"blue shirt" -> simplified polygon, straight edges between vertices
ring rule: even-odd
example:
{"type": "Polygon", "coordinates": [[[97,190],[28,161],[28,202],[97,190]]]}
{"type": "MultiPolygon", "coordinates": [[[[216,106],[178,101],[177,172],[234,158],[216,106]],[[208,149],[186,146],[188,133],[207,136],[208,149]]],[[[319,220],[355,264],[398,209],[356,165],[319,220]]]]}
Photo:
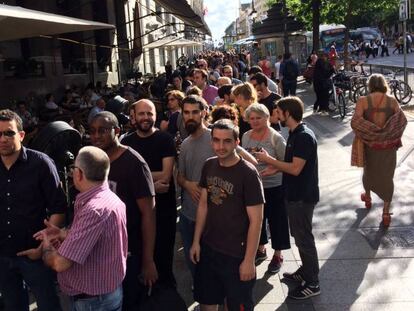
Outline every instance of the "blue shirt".
{"type": "Polygon", "coordinates": [[[66,198],[62,188],[56,168],[53,162],[46,154],[22,147],[19,157],[8,171],[1,160],[0,162],[0,256],[15,256],[17,252],[36,247],[40,244],[32,237],[34,233],[44,228],[43,220],[49,215],[64,213],[66,210],[66,198]]]}

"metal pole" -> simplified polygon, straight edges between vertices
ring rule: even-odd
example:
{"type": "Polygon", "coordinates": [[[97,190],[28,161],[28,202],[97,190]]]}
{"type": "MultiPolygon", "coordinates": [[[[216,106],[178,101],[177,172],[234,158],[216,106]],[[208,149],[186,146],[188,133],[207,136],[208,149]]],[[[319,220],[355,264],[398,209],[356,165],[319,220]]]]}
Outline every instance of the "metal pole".
{"type": "Polygon", "coordinates": [[[404,50],[404,81],[407,85],[408,82],[407,71],[407,46],[406,29],[406,22],[404,19],[403,24],[403,28],[404,50]]]}

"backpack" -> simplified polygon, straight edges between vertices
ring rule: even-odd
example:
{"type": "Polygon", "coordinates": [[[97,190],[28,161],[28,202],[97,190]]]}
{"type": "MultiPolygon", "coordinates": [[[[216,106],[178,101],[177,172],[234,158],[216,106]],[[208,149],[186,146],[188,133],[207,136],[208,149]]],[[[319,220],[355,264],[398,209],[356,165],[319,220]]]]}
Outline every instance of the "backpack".
{"type": "Polygon", "coordinates": [[[296,64],[292,61],[290,60],[286,62],[284,67],[283,78],[290,81],[295,80],[296,80],[298,75],[297,68],[296,64]]]}

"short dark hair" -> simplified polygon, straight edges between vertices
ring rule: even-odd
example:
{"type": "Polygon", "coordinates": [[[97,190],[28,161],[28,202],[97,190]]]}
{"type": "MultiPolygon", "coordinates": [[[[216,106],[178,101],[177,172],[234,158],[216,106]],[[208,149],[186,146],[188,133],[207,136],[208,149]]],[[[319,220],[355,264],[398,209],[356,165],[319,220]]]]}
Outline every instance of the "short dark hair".
{"type": "Polygon", "coordinates": [[[264,72],[263,71],[260,67],[255,65],[256,66],[253,66],[249,69],[248,74],[249,76],[260,72],[264,72]]]}
{"type": "Polygon", "coordinates": [[[250,78],[250,82],[252,80],[258,81],[256,82],[259,84],[265,83],[264,84],[267,88],[268,84],[267,77],[261,72],[259,72],[255,74],[250,78]]]}
{"type": "Polygon", "coordinates": [[[99,118],[103,118],[115,128],[119,128],[119,122],[117,118],[112,112],[107,111],[103,111],[98,113],[92,117],[90,122],[88,123],[90,124],[99,118]]]}
{"type": "Polygon", "coordinates": [[[289,51],[288,53],[285,53],[283,57],[285,61],[286,60],[289,59],[292,55],[289,51]]]}
{"type": "Polygon", "coordinates": [[[224,119],[228,119],[232,121],[234,122],[232,123],[238,124],[238,112],[236,108],[232,106],[224,105],[220,106],[215,106],[212,111],[211,114],[211,123],[214,123],[219,120],[224,119]]]}
{"type": "Polygon", "coordinates": [[[284,112],[288,111],[290,115],[294,120],[298,122],[302,121],[304,110],[304,105],[302,101],[299,97],[293,96],[289,96],[281,99],[277,101],[277,107],[284,112]]]}
{"type": "Polygon", "coordinates": [[[225,94],[230,96],[232,91],[233,85],[231,84],[226,84],[222,86],[218,89],[218,96],[223,99],[225,94]]]}
{"type": "Polygon", "coordinates": [[[237,141],[239,137],[239,127],[233,123],[234,122],[228,119],[220,119],[213,124],[211,128],[211,137],[213,137],[214,130],[216,129],[227,130],[231,130],[233,134],[233,138],[237,141]]]}
{"type": "Polygon", "coordinates": [[[208,108],[208,105],[204,98],[200,97],[202,96],[194,95],[189,95],[182,100],[182,107],[184,107],[184,104],[198,104],[201,111],[206,110],[207,112],[208,108]]]}
{"type": "Polygon", "coordinates": [[[13,121],[13,119],[16,123],[18,131],[23,131],[23,122],[19,115],[13,111],[8,109],[3,109],[5,110],[0,110],[0,121],[13,121]]]}

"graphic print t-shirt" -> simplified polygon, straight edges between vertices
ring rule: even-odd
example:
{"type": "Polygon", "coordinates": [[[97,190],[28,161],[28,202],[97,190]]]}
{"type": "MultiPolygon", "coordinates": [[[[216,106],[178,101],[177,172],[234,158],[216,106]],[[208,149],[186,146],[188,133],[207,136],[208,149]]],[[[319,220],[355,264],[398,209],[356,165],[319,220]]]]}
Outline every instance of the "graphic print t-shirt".
{"type": "Polygon", "coordinates": [[[262,183],[259,174],[253,165],[242,159],[236,164],[230,167],[224,167],[220,165],[218,159],[215,157],[207,160],[203,168],[200,182],[200,186],[207,189],[208,195],[207,201],[208,207],[207,217],[202,240],[213,249],[221,253],[238,258],[244,258],[246,246],[249,223],[246,207],[264,203],[264,195],[262,183]]]}

